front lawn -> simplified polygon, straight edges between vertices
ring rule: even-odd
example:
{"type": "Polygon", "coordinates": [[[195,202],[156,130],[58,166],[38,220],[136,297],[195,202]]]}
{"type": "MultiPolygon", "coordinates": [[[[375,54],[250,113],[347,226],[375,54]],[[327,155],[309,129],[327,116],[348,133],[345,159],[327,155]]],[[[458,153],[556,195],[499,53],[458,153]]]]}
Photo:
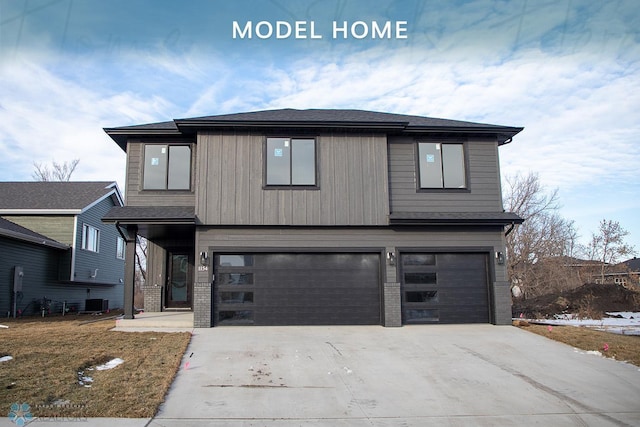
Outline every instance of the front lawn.
{"type": "Polygon", "coordinates": [[[177,371],[190,339],[190,333],[165,333],[151,332],[139,333],[110,331],[115,325],[115,319],[96,321],[99,317],[87,315],[44,318],[0,319],[0,323],[9,328],[0,328],[0,358],[10,355],[11,360],[0,362],[0,413],[8,414],[12,405],[26,403],[34,417],[122,417],[139,418],[152,417],[162,402],[177,371]],[[110,369],[95,369],[106,363],[120,358],[122,363],[110,369]]]}
{"type": "Polygon", "coordinates": [[[513,323],[521,328],[529,331],[557,341],[562,342],[580,350],[592,352],[598,352],[603,356],[630,363],[640,367],[640,336],[628,335],[622,335],[606,332],[592,330],[584,327],[568,326],[555,326],[531,324],[525,321],[519,321],[517,320],[513,323]]]}

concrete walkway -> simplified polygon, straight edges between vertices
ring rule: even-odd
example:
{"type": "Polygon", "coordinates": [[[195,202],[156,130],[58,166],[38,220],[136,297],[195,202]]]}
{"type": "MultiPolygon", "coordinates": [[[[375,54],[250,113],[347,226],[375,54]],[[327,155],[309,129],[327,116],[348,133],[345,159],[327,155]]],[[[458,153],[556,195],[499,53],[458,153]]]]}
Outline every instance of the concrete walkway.
{"type": "Polygon", "coordinates": [[[183,362],[190,366],[180,371],[161,410],[149,426],[241,426],[256,425],[291,426],[303,425],[326,426],[522,425],[607,426],[640,425],[640,368],[578,351],[570,347],[512,327],[484,325],[439,325],[389,328],[371,326],[345,327],[269,327],[197,329],[183,362]]]}
{"type": "MultiPolygon", "coordinates": [[[[580,426],[640,426],[640,368],[590,354],[513,327],[484,325],[438,325],[386,328],[373,326],[317,327],[231,327],[197,329],[164,405],[154,419],[88,419],[91,426],[160,427],[243,426],[421,426],[430,425],[481,426],[545,425],[580,426]]],[[[47,421],[46,426],[69,426],[64,420],[58,423],[47,421]]],[[[4,417],[0,425],[14,426],[4,417]]]]}

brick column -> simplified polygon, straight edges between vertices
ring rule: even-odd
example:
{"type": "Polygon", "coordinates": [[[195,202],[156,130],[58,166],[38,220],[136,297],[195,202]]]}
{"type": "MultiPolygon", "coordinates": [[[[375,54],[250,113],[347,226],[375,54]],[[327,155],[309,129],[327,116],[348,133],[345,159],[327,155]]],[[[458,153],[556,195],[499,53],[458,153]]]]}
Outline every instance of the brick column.
{"type": "Polygon", "coordinates": [[[508,281],[497,281],[493,283],[493,294],[494,308],[493,306],[494,316],[493,323],[497,325],[512,325],[511,299],[510,284],[508,281]]]}
{"type": "Polygon", "coordinates": [[[147,312],[162,312],[162,293],[163,287],[159,285],[155,284],[156,285],[148,285],[143,287],[144,297],[144,310],[147,312]]]}
{"type": "Polygon", "coordinates": [[[212,326],[212,320],[211,316],[212,310],[212,284],[208,282],[197,282],[194,284],[193,295],[194,323],[194,328],[208,328],[212,326]]]}
{"type": "Polygon", "coordinates": [[[384,285],[384,327],[400,327],[402,324],[401,301],[400,283],[394,282],[386,282],[384,285]]]}

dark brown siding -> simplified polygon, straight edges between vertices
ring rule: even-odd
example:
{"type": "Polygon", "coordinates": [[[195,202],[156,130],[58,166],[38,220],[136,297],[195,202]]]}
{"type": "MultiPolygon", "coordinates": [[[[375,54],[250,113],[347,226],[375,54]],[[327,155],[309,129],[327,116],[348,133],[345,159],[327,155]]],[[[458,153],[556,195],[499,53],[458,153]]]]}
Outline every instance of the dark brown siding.
{"type": "Polygon", "coordinates": [[[461,192],[457,191],[435,190],[428,192],[418,192],[417,187],[417,167],[415,155],[415,139],[406,137],[390,138],[389,153],[391,212],[501,212],[503,208],[501,197],[497,142],[485,140],[470,140],[464,145],[467,152],[467,175],[468,191],[461,192]]]}
{"type": "Polygon", "coordinates": [[[317,137],[318,158],[317,163],[319,184],[318,189],[263,189],[263,153],[264,135],[244,133],[232,134],[205,134],[198,135],[197,215],[204,224],[250,225],[386,225],[388,220],[388,185],[386,137],[378,135],[353,135],[323,134],[317,137]]]}
{"type": "MultiPolygon", "coordinates": [[[[127,206],[195,206],[195,191],[168,191],[164,190],[150,191],[144,191],[142,188],[142,177],[144,160],[143,157],[143,143],[138,141],[133,141],[129,140],[127,148],[127,170],[126,179],[125,198],[127,206]]],[[[192,171],[196,161],[195,157],[195,145],[192,149],[192,171]]],[[[192,172],[192,189],[195,182],[194,175],[192,172]]],[[[166,143],[171,141],[163,141],[166,143]]]]}

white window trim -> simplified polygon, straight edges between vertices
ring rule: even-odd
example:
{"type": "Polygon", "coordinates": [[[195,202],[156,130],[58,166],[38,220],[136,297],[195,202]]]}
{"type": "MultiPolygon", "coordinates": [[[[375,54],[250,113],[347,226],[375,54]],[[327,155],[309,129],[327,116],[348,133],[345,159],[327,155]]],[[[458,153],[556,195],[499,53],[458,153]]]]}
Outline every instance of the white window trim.
{"type": "Polygon", "coordinates": [[[92,225],[83,222],[82,233],[82,241],[81,248],[84,250],[96,253],[99,253],[100,241],[100,230],[92,225]],[[89,246],[90,241],[88,238],[88,233],[93,231],[95,236],[94,243],[90,248],[89,246]]]}
{"type": "Polygon", "coordinates": [[[120,260],[125,260],[126,250],[126,244],[125,240],[121,237],[117,236],[116,239],[117,239],[116,244],[116,258],[120,260]],[[122,252],[120,252],[120,247],[122,248],[122,252]]]}

